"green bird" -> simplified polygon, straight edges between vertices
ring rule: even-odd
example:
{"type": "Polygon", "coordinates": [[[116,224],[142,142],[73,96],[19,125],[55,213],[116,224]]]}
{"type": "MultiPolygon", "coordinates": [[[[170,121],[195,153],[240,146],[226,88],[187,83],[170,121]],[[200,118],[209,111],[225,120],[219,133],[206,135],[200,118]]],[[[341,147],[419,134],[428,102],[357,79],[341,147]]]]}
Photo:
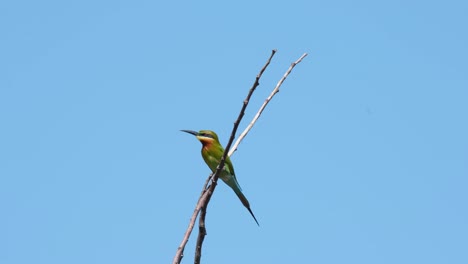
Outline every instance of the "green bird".
{"type": "MultiPolygon", "coordinates": [[[[204,160],[213,173],[215,172],[219,164],[224,152],[224,149],[220,143],[217,135],[215,132],[208,130],[201,130],[198,132],[190,130],[180,130],[193,135],[203,144],[201,152],[204,160]]],[[[250,207],[249,202],[242,192],[242,190],[237,180],[235,175],[233,165],[228,155],[225,161],[225,165],[222,171],[219,176],[236,194],[244,206],[245,206],[256,222],[258,226],[259,224],[257,220],[250,207]]]]}

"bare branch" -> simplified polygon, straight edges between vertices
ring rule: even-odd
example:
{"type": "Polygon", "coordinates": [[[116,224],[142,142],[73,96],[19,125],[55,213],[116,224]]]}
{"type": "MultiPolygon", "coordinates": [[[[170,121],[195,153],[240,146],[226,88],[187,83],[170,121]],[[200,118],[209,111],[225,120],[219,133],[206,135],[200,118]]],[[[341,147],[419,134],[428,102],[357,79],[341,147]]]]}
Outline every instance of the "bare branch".
{"type": "Polygon", "coordinates": [[[300,58],[291,64],[291,65],[282,78],[281,78],[272,92],[267,98],[260,108],[257,113],[249,124],[239,137],[233,146],[228,155],[230,156],[236,151],[238,146],[240,143],[245,137],[254,125],[262,113],[265,108],[271,100],[275,94],[279,92],[279,89],[282,84],[291,72],[293,68],[305,58],[308,54],[304,53],[300,58]]]}
{"type": "MultiPolygon", "coordinates": [[[[178,248],[176,252],[176,254],[173,260],[173,264],[179,264],[181,261],[183,257],[183,253],[186,245],[193,229],[196,219],[201,208],[201,205],[206,197],[204,194],[205,192],[205,187],[201,194],[198,201],[191,218],[190,217],[189,225],[185,233],[181,243],[178,248]]],[[[210,176],[208,179],[210,179],[211,175],[210,176]]],[[[205,185],[206,186],[207,182],[205,185]]]]}
{"type": "Polygon", "coordinates": [[[206,215],[206,209],[216,187],[220,172],[222,171],[224,167],[225,159],[236,151],[239,144],[251,129],[262,113],[266,106],[275,94],[279,92],[279,88],[295,66],[302,61],[303,58],[307,56],[306,52],[298,60],[293,63],[280,80],[270,95],[265,101],[253,119],[236,142],[231,149],[238,127],[245,113],[248,104],[253,93],[259,84],[259,81],[263,73],[270,63],[272,58],[277,50],[273,50],[267,62],[256,77],[255,81],[243,103],[242,108],[237,119],[234,123],[234,126],[219,165],[214,173],[210,174],[205,183],[199,199],[196,206],[183,239],[177,251],[172,264],[179,264],[183,257],[183,253],[196,221],[197,216],[200,212],[199,227],[199,232],[196,245],[195,260],[196,264],[200,263],[203,242],[206,235],[205,219],[206,215]]]}
{"type": "Polygon", "coordinates": [[[183,257],[184,250],[194,226],[195,222],[200,210],[202,211],[199,222],[199,235],[197,241],[195,257],[195,263],[199,263],[201,256],[201,250],[203,241],[206,234],[205,222],[206,208],[215,189],[218,178],[220,173],[224,167],[225,160],[227,156],[242,118],[251,96],[259,84],[259,80],[270,63],[272,58],[277,50],[273,50],[267,62],[258,74],[252,87],[243,103],[243,106],[235,123],[229,140],[219,164],[215,172],[209,176],[206,182],[193,214],[189,222],[189,225],[173,260],[173,264],[179,264],[183,257]],[[210,181],[211,178],[211,184],[207,186],[210,181]]]}
{"type": "Polygon", "coordinates": [[[206,207],[202,207],[199,220],[199,234],[197,238],[195,254],[194,262],[195,264],[199,264],[201,259],[201,255],[203,243],[205,237],[207,233],[206,234],[205,221],[206,211],[206,207]]]}
{"type": "Polygon", "coordinates": [[[253,93],[259,84],[259,80],[270,63],[272,59],[276,52],[276,50],[272,50],[272,52],[268,60],[257,76],[254,83],[251,88],[244,102],[237,119],[234,124],[229,140],[217,169],[211,181],[213,183],[209,186],[206,197],[207,195],[206,203],[202,205],[200,217],[199,222],[199,232],[197,240],[194,264],[200,264],[202,246],[206,232],[205,224],[206,210],[207,206],[216,187],[218,178],[220,173],[224,167],[225,160],[228,154],[230,148],[233,142],[239,125],[244,115],[248,104],[253,93]]]}

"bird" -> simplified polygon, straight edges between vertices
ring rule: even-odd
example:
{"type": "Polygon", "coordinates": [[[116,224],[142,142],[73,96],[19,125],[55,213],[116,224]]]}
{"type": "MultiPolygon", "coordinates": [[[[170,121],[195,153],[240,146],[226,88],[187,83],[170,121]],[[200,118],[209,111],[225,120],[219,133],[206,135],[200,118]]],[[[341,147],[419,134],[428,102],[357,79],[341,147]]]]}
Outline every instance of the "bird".
{"type": "MultiPolygon", "coordinates": [[[[193,135],[201,142],[202,146],[201,153],[204,160],[214,174],[216,170],[224,153],[224,149],[220,143],[217,135],[214,131],[208,130],[201,130],[198,132],[191,130],[180,130],[193,135]]],[[[236,178],[233,165],[228,155],[225,160],[225,165],[222,172],[219,174],[219,178],[221,178],[235,193],[254,219],[258,226],[260,226],[255,216],[250,207],[250,203],[242,192],[242,190],[236,178]]]]}

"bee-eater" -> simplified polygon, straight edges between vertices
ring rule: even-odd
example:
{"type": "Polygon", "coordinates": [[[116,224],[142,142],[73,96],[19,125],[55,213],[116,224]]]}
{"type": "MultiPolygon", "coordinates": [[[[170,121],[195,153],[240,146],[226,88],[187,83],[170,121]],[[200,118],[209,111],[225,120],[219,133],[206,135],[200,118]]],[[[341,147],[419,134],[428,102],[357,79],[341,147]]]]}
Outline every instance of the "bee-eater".
{"type": "MultiPolygon", "coordinates": [[[[219,164],[224,153],[224,149],[220,143],[217,135],[215,132],[208,130],[201,130],[198,132],[190,130],[181,130],[181,131],[194,135],[203,145],[201,150],[202,156],[205,162],[214,174],[219,164]]],[[[240,187],[235,175],[233,165],[228,155],[225,161],[225,165],[223,170],[219,176],[236,194],[244,206],[245,206],[256,222],[258,226],[259,224],[250,207],[249,202],[242,192],[241,187],[240,187]]]]}

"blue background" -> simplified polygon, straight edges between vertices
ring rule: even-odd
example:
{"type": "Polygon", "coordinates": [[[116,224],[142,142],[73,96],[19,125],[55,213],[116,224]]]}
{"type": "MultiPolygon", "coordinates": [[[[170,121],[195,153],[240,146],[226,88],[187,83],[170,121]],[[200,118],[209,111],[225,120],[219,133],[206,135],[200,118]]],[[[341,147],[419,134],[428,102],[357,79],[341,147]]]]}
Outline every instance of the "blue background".
{"type": "MultiPolygon", "coordinates": [[[[175,253],[209,171],[201,158],[199,141],[179,129],[214,129],[225,145],[245,95],[273,49],[279,49],[251,102],[239,132],[243,130],[288,67],[306,51],[310,55],[297,66],[232,158],[240,183],[261,225],[257,226],[229,188],[220,183],[208,210],[206,239],[202,262],[212,263],[468,263],[468,121],[468,22],[466,1],[89,1],[25,1],[3,1],[0,6],[0,263],[170,263],[175,253]]],[[[194,236],[187,246],[184,264],[193,262],[194,236]]]]}

